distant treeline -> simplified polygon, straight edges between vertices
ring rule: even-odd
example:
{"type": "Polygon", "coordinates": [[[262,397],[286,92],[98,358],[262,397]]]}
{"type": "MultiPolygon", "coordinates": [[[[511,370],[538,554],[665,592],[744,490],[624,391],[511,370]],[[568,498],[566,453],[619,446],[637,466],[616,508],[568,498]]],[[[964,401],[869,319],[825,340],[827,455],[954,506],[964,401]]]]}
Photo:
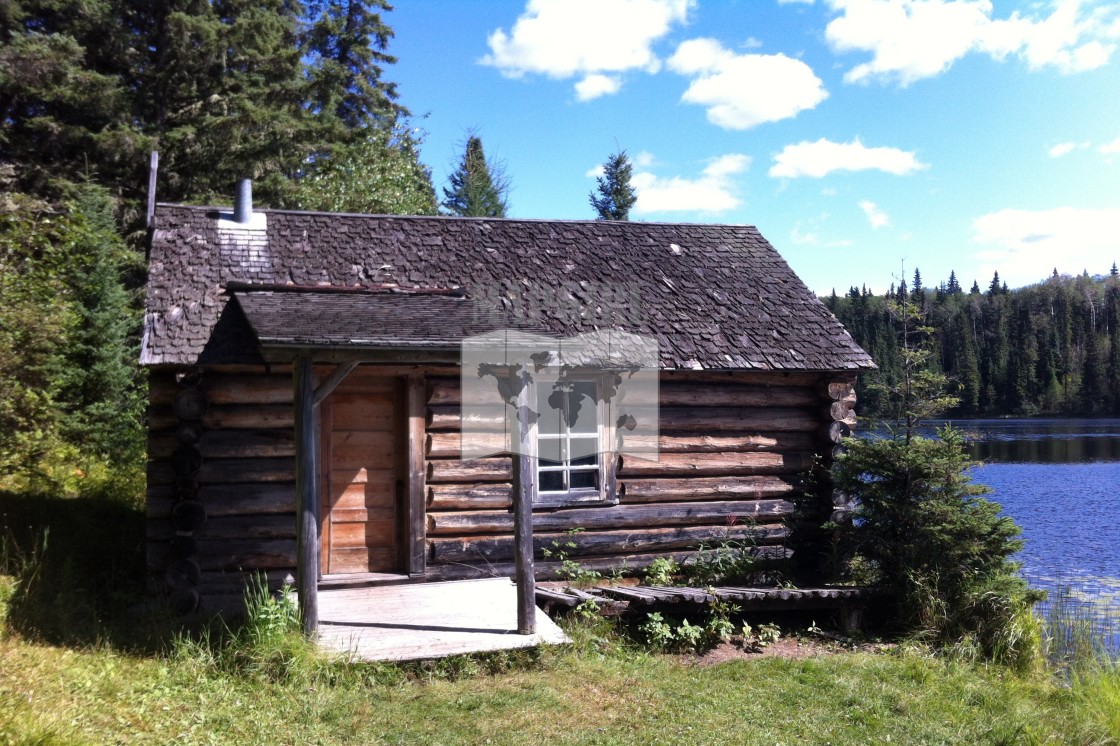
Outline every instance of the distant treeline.
{"type": "Polygon", "coordinates": [[[921,309],[920,331],[909,334],[909,344],[927,344],[933,349],[932,364],[949,377],[961,401],[952,416],[1049,415],[1120,416],[1120,275],[1114,263],[1108,277],[1054,275],[1040,284],[1012,290],[995,275],[985,292],[974,282],[970,291],[964,291],[953,274],[937,287],[925,287],[917,270],[909,287],[904,281],[881,296],[853,286],[843,297],[834,292],[823,301],[874,359],[881,370],[862,377],[860,388],[860,413],[871,416],[880,415],[881,403],[875,383],[898,381],[902,375],[900,350],[903,343],[903,320],[896,307],[906,301],[921,309]]]}

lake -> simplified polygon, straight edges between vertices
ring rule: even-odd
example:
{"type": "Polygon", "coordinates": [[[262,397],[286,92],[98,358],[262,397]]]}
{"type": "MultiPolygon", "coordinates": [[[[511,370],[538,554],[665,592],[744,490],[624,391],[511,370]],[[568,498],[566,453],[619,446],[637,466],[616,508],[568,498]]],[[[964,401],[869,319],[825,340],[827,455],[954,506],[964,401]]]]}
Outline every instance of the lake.
{"type": "Polygon", "coordinates": [[[1019,557],[1024,575],[1034,586],[1048,590],[1053,598],[1062,593],[1104,624],[1111,648],[1120,651],[1120,419],[1002,419],[957,421],[952,424],[970,435],[972,455],[985,463],[974,471],[974,480],[994,489],[990,497],[1022,527],[1026,544],[1019,557]]]}

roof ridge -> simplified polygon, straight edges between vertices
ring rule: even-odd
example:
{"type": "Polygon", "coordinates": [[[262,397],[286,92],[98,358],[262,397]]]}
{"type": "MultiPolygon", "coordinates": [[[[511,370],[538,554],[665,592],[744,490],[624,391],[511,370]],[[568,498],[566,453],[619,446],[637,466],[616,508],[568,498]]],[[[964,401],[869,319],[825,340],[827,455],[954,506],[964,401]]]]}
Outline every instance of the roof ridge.
{"type": "MultiPolygon", "coordinates": [[[[586,225],[585,224],[613,226],[625,225],[634,226],[685,227],[749,229],[758,232],[757,226],[750,223],[714,223],[630,220],[622,221],[609,221],[589,218],[585,219],[502,217],[482,217],[443,215],[410,215],[367,213],[357,213],[254,207],[254,212],[280,214],[350,218],[371,218],[413,220],[434,220],[454,222],[482,222],[570,224],[586,225]]],[[[177,203],[157,202],[156,208],[165,207],[207,212],[233,212],[233,206],[206,206],[177,203]]]]}

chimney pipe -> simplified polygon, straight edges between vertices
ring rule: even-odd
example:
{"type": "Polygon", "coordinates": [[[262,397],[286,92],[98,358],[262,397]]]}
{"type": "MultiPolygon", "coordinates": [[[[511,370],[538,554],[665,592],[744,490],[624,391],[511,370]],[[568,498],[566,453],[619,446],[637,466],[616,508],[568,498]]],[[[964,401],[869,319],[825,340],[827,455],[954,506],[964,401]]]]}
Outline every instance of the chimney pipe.
{"type": "Polygon", "coordinates": [[[250,178],[240,179],[237,185],[237,189],[234,216],[235,223],[246,224],[251,222],[253,213],[252,190],[252,183],[250,178]]]}

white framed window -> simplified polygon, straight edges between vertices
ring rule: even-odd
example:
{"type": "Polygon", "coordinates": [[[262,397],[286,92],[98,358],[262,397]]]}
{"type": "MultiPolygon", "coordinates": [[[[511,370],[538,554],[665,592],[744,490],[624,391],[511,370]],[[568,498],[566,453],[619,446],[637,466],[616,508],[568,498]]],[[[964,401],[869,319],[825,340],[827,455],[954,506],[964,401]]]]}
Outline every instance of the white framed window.
{"type": "Polygon", "coordinates": [[[536,383],[536,403],[539,416],[534,427],[534,441],[537,467],[537,504],[559,506],[580,503],[610,502],[614,500],[613,470],[607,468],[611,450],[607,447],[609,432],[605,420],[606,408],[603,404],[601,375],[568,378],[553,382],[536,383]]]}

